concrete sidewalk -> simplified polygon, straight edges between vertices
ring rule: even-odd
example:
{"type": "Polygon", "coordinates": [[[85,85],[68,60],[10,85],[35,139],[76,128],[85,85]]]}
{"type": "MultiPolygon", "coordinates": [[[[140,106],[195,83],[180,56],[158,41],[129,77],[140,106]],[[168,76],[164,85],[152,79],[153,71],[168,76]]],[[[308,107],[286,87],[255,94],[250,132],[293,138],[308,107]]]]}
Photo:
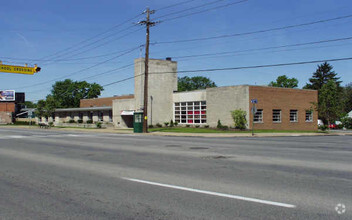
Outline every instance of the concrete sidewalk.
{"type": "Polygon", "coordinates": [[[248,137],[281,137],[288,136],[292,137],[307,136],[342,136],[351,135],[352,137],[352,133],[340,133],[336,132],[332,133],[255,133],[254,136],[250,133],[186,133],[166,132],[152,132],[154,133],[149,133],[145,135],[167,136],[196,137],[248,137]]]}
{"type": "MultiPolygon", "coordinates": [[[[111,128],[101,129],[74,128],[63,128],[53,127],[48,129],[65,131],[82,132],[107,133],[126,134],[142,135],[151,136],[167,136],[190,137],[222,137],[226,138],[230,137],[280,137],[289,136],[293,137],[306,136],[352,136],[352,131],[338,131],[334,130],[327,133],[317,133],[319,132],[313,133],[310,132],[304,133],[305,132],[299,133],[255,133],[254,136],[250,133],[190,133],[168,132],[153,132],[145,134],[141,133],[133,133],[133,129],[115,129],[111,128]]],[[[19,126],[7,125],[2,127],[17,129],[15,128],[33,129],[44,129],[34,126],[19,126]]]]}

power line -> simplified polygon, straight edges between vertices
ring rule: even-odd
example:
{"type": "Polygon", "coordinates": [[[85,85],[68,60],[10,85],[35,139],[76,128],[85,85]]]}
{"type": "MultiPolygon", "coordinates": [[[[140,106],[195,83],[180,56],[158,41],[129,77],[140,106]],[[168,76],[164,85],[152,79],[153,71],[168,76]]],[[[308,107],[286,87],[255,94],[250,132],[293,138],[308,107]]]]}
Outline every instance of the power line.
{"type": "Polygon", "coordinates": [[[50,80],[43,82],[35,84],[28,86],[20,87],[21,89],[36,86],[41,85],[54,81],[62,79],[70,76],[75,75],[84,71],[91,69],[95,67],[103,64],[109,61],[113,60],[129,53],[134,51],[135,50],[140,48],[140,46],[136,47],[135,47],[124,53],[118,55],[114,57],[104,61],[98,63],[89,67],[76,71],[61,77],[50,80]]]}
{"type": "Polygon", "coordinates": [[[185,4],[195,1],[196,0],[187,0],[189,1],[185,1],[178,3],[177,3],[167,6],[156,9],[154,10],[157,11],[158,11],[174,7],[185,4]]]}
{"type": "MultiPolygon", "coordinates": [[[[340,44],[338,45],[328,45],[317,47],[309,47],[299,48],[285,49],[269,51],[268,52],[272,53],[276,53],[292,51],[300,51],[313,49],[317,50],[315,49],[329,48],[334,47],[345,46],[348,44],[340,44]]],[[[250,55],[254,53],[261,53],[263,56],[262,52],[251,52],[247,53],[238,53],[230,56],[243,56],[250,55]]],[[[228,57],[230,55],[213,55],[215,56],[211,56],[200,58],[202,59],[206,59],[219,58],[224,56],[228,57]]],[[[186,58],[182,59],[178,59],[177,61],[185,61],[194,60],[191,58],[186,58]]],[[[199,58],[195,57],[194,59],[201,59],[199,58]]]]}
{"type": "Polygon", "coordinates": [[[181,18],[190,16],[206,12],[213,10],[219,9],[222,8],[228,7],[232,5],[239,4],[247,1],[249,0],[244,0],[236,2],[235,2],[222,5],[206,9],[205,9],[201,11],[191,13],[183,15],[182,15],[175,17],[164,20],[161,22],[169,21],[181,18]]]}
{"type": "MultiPolygon", "coordinates": [[[[187,70],[179,71],[176,73],[187,73],[204,72],[225,71],[231,70],[252,69],[264,68],[275,67],[287,66],[300,65],[328,62],[336,62],[343,61],[352,60],[352,57],[347,57],[345,58],[324,59],[322,60],[305,61],[297,62],[287,63],[271,64],[263,65],[247,66],[237,67],[219,68],[207,69],[187,70]]],[[[116,84],[127,81],[128,80],[133,79],[137,77],[143,76],[145,74],[139,74],[134,76],[126,78],[106,84],[102,85],[103,87],[107,87],[116,84]]],[[[152,72],[148,74],[164,74],[173,73],[175,72],[152,72]]],[[[32,101],[36,101],[38,100],[34,100],[32,101]]]]}
{"type": "MultiPolygon", "coordinates": [[[[132,31],[127,33],[127,34],[120,36],[119,37],[109,41],[103,43],[95,46],[91,48],[89,48],[83,51],[73,54],[71,54],[71,55],[66,58],[68,58],[79,55],[85,53],[89,51],[105,45],[112,42],[113,41],[115,41],[123,38],[140,30],[141,29],[139,29],[132,31]]],[[[78,50],[85,48],[83,47],[79,49],[78,50]]],[[[56,62],[56,60],[51,61],[54,62],[56,62]]],[[[60,57],[62,56],[57,56],[60,57]]],[[[96,42],[98,42],[97,40],[96,42]]],[[[91,45],[93,45],[92,43],[91,45]]],[[[76,49],[75,51],[77,51],[76,49]]],[[[73,50],[72,52],[74,52],[73,50]]]]}
{"type": "Polygon", "coordinates": [[[73,45],[69,47],[59,51],[51,55],[46,56],[43,58],[42,59],[49,57],[52,57],[63,52],[71,49],[76,47],[77,46],[89,41],[107,33],[114,29],[118,28],[118,27],[122,26],[128,22],[129,22],[137,18],[143,14],[141,13],[137,15],[132,17],[129,19],[125,20],[125,21],[113,26],[105,31],[95,35],[85,40],[81,41],[76,44],[73,45]]]}
{"type": "MultiPolygon", "coordinates": [[[[59,62],[64,61],[73,61],[80,60],[91,59],[103,57],[110,56],[118,53],[122,53],[126,51],[130,51],[129,50],[128,48],[127,50],[117,51],[105,54],[93,56],[84,57],[68,59],[59,59],[55,60],[55,61],[59,62]]],[[[0,57],[1,59],[5,59],[23,61],[54,61],[54,60],[48,59],[38,59],[22,58],[4,57],[0,57]]],[[[24,63],[19,63],[18,61],[18,64],[22,64],[24,63]]],[[[13,61],[12,63],[14,63],[13,61]]]]}
{"type": "Polygon", "coordinates": [[[224,0],[217,0],[215,1],[214,1],[203,4],[193,7],[189,8],[174,12],[163,15],[155,18],[156,19],[158,19],[170,16],[175,14],[179,14],[184,12],[187,11],[203,7],[210,5],[215,4],[219,2],[226,1],[224,0]]]}
{"type": "MultiPolygon", "coordinates": [[[[219,68],[209,69],[205,69],[189,70],[177,71],[177,73],[187,73],[204,72],[225,71],[231,70],[250,69],[251,69],[274,67],[286,66],[299,65],[328,62],[337,62],[341,61],[352,60],[352,57],[346,57],[348,58],[343,58],[327,59],[321,60],[307,61],[288,63],[273,64],[261,65],[249,66],[237,67],[219,68]]],[[[126,78],[103,85],[105,87],[109,86],[132,79],[138,77],[142,76],[145,74],[140,74],[138,75],[134,75],[136,76],[126,78]]],[[[173,73],[175,72],[152,72],[148,74],[164,74],[173,73]]]]}
{"type": "Polygon", "coordinates": [[[229,34],[217,36],[189,39],[180,40],[168,41],[163,41],[154,43],[154,45],[161,44],[180,43],[189,42],[200,41],[217,39],[233,37],[262,33],[287,29],[289,29],[299,27],[306,26],[333,21],[338,20],[350,18],[352,17],[352,15],[347,15],[345,16],[341,16],[333,18],[315,21],[313,22],[304,23],[293,25],[285,26],[274,28],[267,29],[249,32],[240,33],[234,34],[229,34]]]}
{"type": "Polygon", "coordinates": [[[244,52],[258,51],[262,50],[275,49],[290,47],[302,46],[309,45],[319,44],[326,43],[342,41],[351,40],[352,38],[352,37],[348,37],[344,38],[340,38],[336,39],[325,40],[310,42],[293,44],[277,46],[269,47],[258,48],[242,50],[234,51],[221,52],[213,53],[197,54],[184,56],[180,56],[172,57],[176,59],[179,58],[188,58],[210,56],[215,55],[219,55],[232,54],[244,52]]]}

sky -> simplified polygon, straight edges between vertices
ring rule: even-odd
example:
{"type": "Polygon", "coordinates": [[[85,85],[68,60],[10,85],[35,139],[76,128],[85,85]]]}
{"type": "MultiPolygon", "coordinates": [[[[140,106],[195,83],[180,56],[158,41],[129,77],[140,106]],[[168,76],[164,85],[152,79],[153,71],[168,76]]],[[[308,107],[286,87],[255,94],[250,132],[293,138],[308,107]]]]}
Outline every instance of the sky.
{"type": "MultiPolygon", "coordinates": [[[[219,71],[205,71],[209,69],[240,67],[332,59],[352,57],[352,8],[352,2],[348,0],[297,0],[293,1],[271,0],[187,0],[139,0],[127,1],[105,0],[10,0],[0,0],[0,59],[4,64],[15,65],[38,65],[43,69],[34,75],[0,73],[0,90],[13,90],[26,93],[26,100],[35,101],[46,98],[55,82],[69,78],[75,81],[84,81],[104,85],[134,76],[133,65],[134,59],[144,56],[145,28],[137,23],[145,19],[143,11],[148,7],[156,12],[150,18],[158,23],[150,29],[150,58],[163,59],[169,57],[178,62],[178,71],[205,70],[197,73],[185,72],[179,73],[178,77],[199,75],[211,78],[218,86],[226,86],[246,84],[255,85],[266,85],[281,75],[298,78],[300,88],[306,84],[319,63],[287,66],[219,71]],[[308,25],[300,24],[315,23],[308,25]]],[[[115,95],[134,94],[134,80],[130,79],[104,87],[101,97],[107,97],[115,95]]],[[[330,62],[344,85],[352,82],[352,59],[338,62],[330,62]]]]}

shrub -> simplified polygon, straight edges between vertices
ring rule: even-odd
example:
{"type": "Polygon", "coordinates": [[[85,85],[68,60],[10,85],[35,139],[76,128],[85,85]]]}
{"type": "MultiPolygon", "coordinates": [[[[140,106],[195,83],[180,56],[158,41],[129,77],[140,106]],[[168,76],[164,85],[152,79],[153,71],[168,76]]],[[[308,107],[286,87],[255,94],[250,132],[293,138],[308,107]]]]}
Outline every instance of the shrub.
{"type": "Polygon", "coordinates": [[[52,122],[50,122],[48,123],[50,127],[53,127],[54,125],[54,123],[52,122]]]}
{"type": "Polygon", "coordinates": [[[229,130],[229,127],[227,126],[223,126],[222,125],[221,130],[229,130]]]}
{"type": "Polygon", "coordinates": [[[178,122],[176,120],[174,123],[174,126],[178,126],[178,122]]]}
{"type": "Polygon", "coordinates": [[[101,122],[97,122],[95,123],[97,128],[102,128],[102,123],[101,122]]]}
{"type": "Polygon", "coordinates": [[[35,125],[36,124],[33,120],[31,123],[27,121],[15,121],[14,124],[17,125],[35,125]]]}
{"type": "Polygon", "coordinates": [[[152,125],[147,126],[150,128],[154,128],[154,126],[152,125]]]}
{"type": "Polygon", "coordinates": [[[194,126],[197,128],[198,128],[201,126],[199,125],[194,126]]]}
{"type": "Polygon", "coordinates": [[[71,119],[67,122],[70,123],[75,123],[75,120],[71,119]]]}
{"type": "Polygon", "coordinates": [[[187,123],[186,127],[190,127],[189,123],[188,125],[187,123]]]}
{"type": "Polygon", "coordinates": [[[165,127],[168,127],[169,123],[170,122],[164,122],[165,127]]]}
{"type": "Polygon", "coordinates": [[[76,122],[81,123],[83,123],[83,121],[84,120],[80,119],[76,122]]]}
{"type": "Polygon", "coordinates": [[[170,127],[174,127],[174,123],[173,120],[170,120],[170,127]]]}
{"type": "Polygon", "coordinates": [[[159,123],[158,124],[157,122],[156,127],[160,127],[159,128],[163,126],[159,123]]]}
{"type": "Polygon", "coordinates": [[[217,124],[217,128],[220,129],[222,128],[222,125],[220,120],[218,120],[217,124]]]}
{"type": "Polygon", "coordinates": [[[317,128],[323,131],[326,131],[328,128],[328,126],[326,125],[322,125],[317,128]]]}
{"type": "Polygon", "coordinates": [[[231,112],[232,117],[234,121],[235,127],[236,128],[242,130],[246,129],[246,122],[247,124],[246,116],[246,112],[242,110],[238,109],[239,110],[235,110],[231,112]]]}
{"type": "Polygon", "coordinates": [[[204,128],[209,128],[209,125],[205,125],[204,128]]]}
{"type": "Polygon", "coordinates": [[[87,120],[86,123],[88,124],[92,124],[94,122],[91,120],[87,120]]]}

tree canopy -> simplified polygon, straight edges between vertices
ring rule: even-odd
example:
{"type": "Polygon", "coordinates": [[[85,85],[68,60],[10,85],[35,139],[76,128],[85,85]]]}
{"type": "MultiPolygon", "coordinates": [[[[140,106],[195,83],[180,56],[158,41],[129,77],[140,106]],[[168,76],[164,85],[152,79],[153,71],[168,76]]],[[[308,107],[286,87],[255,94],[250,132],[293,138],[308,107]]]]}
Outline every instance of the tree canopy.
{"type": "Polygon", "coordinates": [[[100,85],[95,83],[89,83],[85,81],[74,81],[67,79],[63,81],[57,81],[53,86],[51,93],[52,98],[55,100],[57,108],[76,108],[80,106],[80,99],[96,98],[100,95],[104,88],[100,85]]]}
{"type": "Polygon", "coordinates": [[[337,84],[334,80],[330,80],[325,84],[323,85],[320,91],[318,104],[317,109],[321,118],[322,119],[326,122],[331,123],[338,119],[341,115],[342,111],[342,105],[340,97],[340,95],[337,84]]]}
{"type": "Polygon", "coordinates": [[[281,75],[275,80],[277,81],[271,81],[268,86],[275,87],[291,88],[295,88],[298,87],[298,80],[295,78],[289,78],[285,75],[281,75]]]}
{"type": "Polygon", "coordinates": [[[178,80],[178,91],[190,91],[195,90],[208,88],[213,87],[217,87],[217,85],[213,81],[206,77],[200,76],[190,77],[187,76],[183,77],[179,77],[178,80]]]}
{"type": "Polygon", "coordinates": [[[344,100],[344,109],[345,113],[350,113],[348,112],[352,111],[352,83],[347,84],[344,88],[344,96],[343,94],[344,100]]]}

